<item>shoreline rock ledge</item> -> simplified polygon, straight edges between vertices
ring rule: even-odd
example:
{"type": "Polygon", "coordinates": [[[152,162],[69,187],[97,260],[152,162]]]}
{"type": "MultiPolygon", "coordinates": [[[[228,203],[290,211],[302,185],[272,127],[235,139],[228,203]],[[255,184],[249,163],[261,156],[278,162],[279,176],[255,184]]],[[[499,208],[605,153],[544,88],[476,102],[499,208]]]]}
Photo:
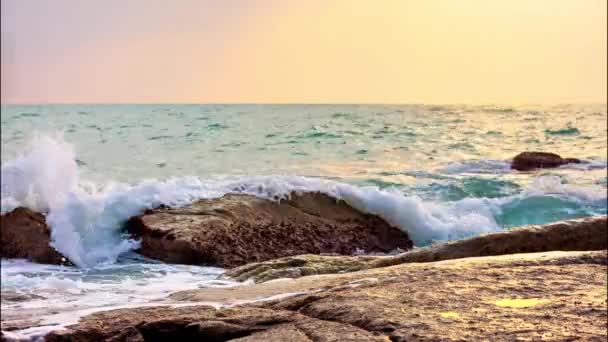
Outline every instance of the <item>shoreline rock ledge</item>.
{"type": "Polygon", "coordinates": [[[396,249],[409,250],[413,245],[407,234],[378,217],[360,212],[344,202],[321,193],[292,193],[288,200],[274,201],[243,194],[228,194],[220,198],[200,200],[184,208],[161,208],[149,210],[142,215],[131,218],[127,224],[127,231],[141,240],[140,253],[148,257],[171,263],[217,266],[227,268],[289,256],[304,254],[329,254],[352,255],[359,251],[366,253],[388,253],[396,249]]]}
{"type": "Polygon", "coordinates": [[[120,309],[95,313],[81,318],[78,323],[51,333],[44,339],[48,342],[128,341],[132,342],[163,341],[309,342],[314,341],[506,341],[606,341],[607,300],[606,296],[607,266],[606,251],[586,252],[551,252],[457,259],[430,263],[412,263],[366,270],[360,272],[317,276],[229,288],[205,288],[175,293],[171,299],[189,302],[195,305],[179,306],[172,300],[158,306],[120,309]],[[214,302],[221,308],[195,304],[214,302]],[[250,299],[247,304],[237,298],[239,294],[250,299]],[[271,296],[287,293],[293,294],[279,299],[271,296]]]}

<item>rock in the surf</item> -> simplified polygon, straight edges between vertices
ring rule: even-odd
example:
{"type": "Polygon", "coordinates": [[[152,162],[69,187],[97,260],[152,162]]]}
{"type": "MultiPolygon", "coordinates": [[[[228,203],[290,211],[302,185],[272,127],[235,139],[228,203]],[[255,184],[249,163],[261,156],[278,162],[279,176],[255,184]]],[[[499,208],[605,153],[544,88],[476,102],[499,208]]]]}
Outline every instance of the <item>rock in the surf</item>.
{"type": "Polygon", "coordinates": [[[511,168],[520,171],[527,171],[540,168],[554,168],[565,164],[574,163],[581,163],[580,159],[572,158],[563,158],[557,154],[544,152],[523,152],[514,157],[511,164],[511,168]]]}
{"type": "Polygon", "coordinates": [[[45,219],[44,215],[23,207],[19,207],[10,212],[0,216],[1,256],[4,258],[24,258],[35,262],[53,264],[61,264],[66,262],[66,259],[50,245],[50,231],[45,219]]]}
{"type": "Polygon", "coordinates": [[[167,262],[175,263],[231,267],[293,255],[333,253],[343,255],[351,255],[359,251],[367,253],[387,253],[397,248],[405,250],[412,248],[412,242],[406,233],[392,226],[377,216],[361,213],[344,202],[320,193],[292,193],[289,200],[273,201],[243,194],[229,194],[221,198],[201,200],[183,208],[161,208],[148,211],[142,215],[130,219],[127,225],[129,232],[141,239],[141,254],[167,262]]]}

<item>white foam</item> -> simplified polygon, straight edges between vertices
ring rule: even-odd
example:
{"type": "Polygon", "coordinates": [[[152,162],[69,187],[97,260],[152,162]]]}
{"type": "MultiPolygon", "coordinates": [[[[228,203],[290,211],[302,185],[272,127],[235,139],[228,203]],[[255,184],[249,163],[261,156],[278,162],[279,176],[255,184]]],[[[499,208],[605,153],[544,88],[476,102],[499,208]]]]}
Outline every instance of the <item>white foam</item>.
{"type": "Polygon", "coordinates": [[[52,136],[35,134],[28,148],[26,153],[7,163],[1,167],[0,189],[2,201],[2,212],[12,210],[15,205],[23,205],[35,210],[42,212],[50,210],[52,206],[60,206],[66,194],[76,188],[78,183],[78,169],[73,148],[63,140],[61,135],[52,136]]]}
{"type": "Polygon", "coordinates": [[[482,159],[480,160],[471,160],[460,162],[452,162],[439,171],[442,173],[449,174],[475,173],[486,174],[502,174],[511,172],[510,161],[482,159]]]}
{"type": "Polygon", "coordinates": [[[574,184],[570,184],[563,182],[559,176],[553,175],[544,175],[535,178],[529,186],[524,190],[524,195],[528,196],[549,195],[556,195],[566,197],[571,200],[575,200],[581,202],[588,202],[605,201],[607,197],[606,188],[599,186],[582,186],[574,184]]]}
{"type": "Polygon", "coordinates": [[[608,162],[604,160],[594,159],[588,159],[586,160],[582,160],[581,163],[571,163],[563,165],[558,168],[562,169],[566,169],[587,170],[593,170],[604,169],[608,168],[608,162]]]}
{"type": "Polygon", "coordinates": [[[478,199],[464,200],[451,204],[444,203],[426,202],[416,196],[405,196],[396,190],[381,191],[374,187],[364,188],[359,188],[341,183],[338,196],[357,209],[366,212],[378,215],[394,226],[401,228],[407,232],[415,245],[424,245],[436,240],[446,240],[457,239],[486,232],[495,231],[501,229],[494,220],[492,214],[484,200],[478,199]]]}
{"type": "Polygon", "coordinates": [[[201,287],[230,287],[242,284],[237,282],[219,278],[224,271],[218,268],[154,263],[120,263],[109,265],[102,265],[89,269],[61,266],[37,264],[21,260],[3,260],[1,261],[3,301],[1,305],[3,317],[8,320],[36,317],[41,318],[40,326],[18,332],[21,337],[34,338],[43,336],[50,331],[75,322],[84,314],[121,307],[135,307],[151,305],[165,299],[168,294],[178,291],[197,289],[201,287]],[[4,297],[5,292],[26,297],[24,299],[11,300],[11,296],[4,297]]]}

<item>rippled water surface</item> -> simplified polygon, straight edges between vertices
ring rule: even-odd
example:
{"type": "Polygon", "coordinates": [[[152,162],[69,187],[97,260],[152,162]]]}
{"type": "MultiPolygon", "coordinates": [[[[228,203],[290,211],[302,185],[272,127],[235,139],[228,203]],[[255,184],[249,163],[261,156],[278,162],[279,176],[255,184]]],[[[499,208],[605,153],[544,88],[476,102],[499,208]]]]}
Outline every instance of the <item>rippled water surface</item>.
{"type": "Polygon", "coordinates": [[[412,105],[394,106],[340,105],[67,105],[63,106],[11,106],[2,108],[2,161],[9,160],[20,151],[35,130],[64,132],[66,140],[75,144],[79,159],[86,164],[86,172],[99,178],[126,181],[137,181],[144,177],[163,177],[183,175],[244,174],[290,174],[405,183],[416,181],[403,172],[410,170],[432,170],[445,167],[451,163],[475,160],[505,160],[524,150],[549,150],[565,155],[586,158],[606,158],[606,105],[529,107],[463,106],[434,106],[412,105]]]}

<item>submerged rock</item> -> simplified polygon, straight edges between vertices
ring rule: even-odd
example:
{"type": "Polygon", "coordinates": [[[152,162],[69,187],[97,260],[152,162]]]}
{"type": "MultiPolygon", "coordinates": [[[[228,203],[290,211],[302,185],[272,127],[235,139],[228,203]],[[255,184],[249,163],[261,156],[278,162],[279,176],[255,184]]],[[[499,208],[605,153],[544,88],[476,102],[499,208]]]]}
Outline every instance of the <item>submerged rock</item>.
{"type": "Polygon", "coordinates": [[[511,164],[511,168],[520,171],[526,171],[541,168],[554,168],[565,164],[574,163],[581,163],[580,159],[572,158],[563,158],[557,154],[544,152],[523,152],[514,157],[511,164]]]}
{"type": "Polygon", "coordinates": [[[66,259],[50,245],[50,231],[45,219],[44,215],[23,207],[19,207],[10,212],[0,216],[1,257],[6,258],[24,258],[38,263],[57,264],[66,263],[66,259]]]}
{"type": "Polygon", "coordinates": [[[404,263],[437,261],[470,257],[524,253],[540,252],[557,250],[568,251],[603,250],[608,248],[608,216],[597,216],[563,221],[537,226],[531,226],[516,228],[511,230],[487,234],[413,250],[394,256],[365,256],[355,257],[306,255],[282,258],[264,262],[245,265],[227,271],[226,276],[242,281],[249,279],[259,282],[280,278],[295,278],[308,275],[350,272],[366,269],[390,266],[404,263]]]}
{"type": "Polygon", "coordinates": [[[173,263],[230,267],[287,256],[310,253],[315,254],[330,253],[349,255],[361,250],[367,253],[387,253],[397,248],[406,250],[412,247],[412,243],[405,232],[393,227],[377,216],[361,213],[344,202],[320,193],[294,194],[289,200],[273,201],[243,194],[229,194],[221,198],[201,200],[183,208],[162,208],[151,210],[130,220],[127,225],[129,232],[141,239],[141,253],[145,256],[173,263]]]}
{"type": "Polygon", "coordinates": [[[184,298],[193,301],[207,301],[240,293],[245,296],[265,292],[269,299],[229,308],[217,309],[207,306],[162,306],[124,309],[96,313],[82,318],[79,323],[48,335],[47,341],[261,341],[473,341],[482,340],[501,341],[554,339],[606,340],[606,301],[607,262],[605,251],[597,252],[555,252],[461,259],[430,263],[414,263],[344,274],[304,277],[299,279],[228,288],[191,289],[184,298]],[[274,299],[279,293],[299,293],[286,298],[274,299]]]}

